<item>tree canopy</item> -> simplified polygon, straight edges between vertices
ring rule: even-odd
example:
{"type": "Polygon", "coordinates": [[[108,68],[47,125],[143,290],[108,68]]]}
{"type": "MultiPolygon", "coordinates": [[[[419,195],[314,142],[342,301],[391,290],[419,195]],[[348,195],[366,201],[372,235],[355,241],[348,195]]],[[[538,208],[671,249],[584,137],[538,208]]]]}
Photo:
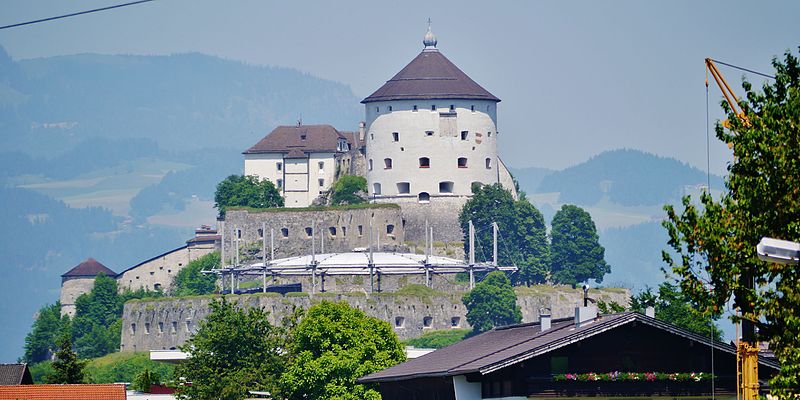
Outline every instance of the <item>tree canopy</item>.
{"type": "Polygon", "coordinates": [[[61,316],[61,305],[59,301],[55,303],[43,306],[39,311],[36,319],[30,331],[25,338],[25,352],[23,358],[24,362],[31,364],[49,360],[58,347],[57,340],[59,336],[69,331],[70,323],[69,317],[65,315],[61,316]]]}
{"type": "Polygon", "coordinates": [[[669,245],[677,256],[663,251],[663,258],[680,282],[681,290],[692,298],[700,312],[719,315],[732,295],[745,320],[755,321],[759,328],[759,340],[768,340],[781,364],[781,372],[771,383],[773,394],[787,396],[800,385],[800,299],[800,268],[775,265],[758,260],[755,247],[763,236],[800,242],[800,68],[797,57],[787,51],[783,60],[773,59],[775,79],[764,84],[761,90],[754,90],[749,81],[742,82],[745,94],[739,102],[746,119],[740,120],[727,103],[721,103],[728,117],[728,129],[721,122],[716,125],[716,137],[732,149],[734,158],[728,165],[728,175],[725,181],[726,190],[719,199],[705,193],[697,204],[688,196],[684,197],[681,207],[665,206],[668,218],[664,225],[669,234],[669,245]]]}
{"type": "Polygon", "coordinates": [[[476,247],[475,256],[477,262],[490,262],[493,255],[492,246],[493,241],[492,222],[496,222],[500,231],[498,257],[498,263],[503,266],[516,265],[520,272],[513,277],[517,283],[532,284],[545,282],[548,275],[548,247],[545,222],[542,213],[526,200],[515,201],[511,193],[498,183],[493,185],[474,185],[473,195],[464,205],[459,216],[460,225],[465,235],[464,246],[465,253],[469,253],[468,224],[471,219],[475,228],[476,247]]]}
{"type": "Polygon", "coordinates": [[[83,383],[84,377],[83,369],[86,365],[86,361],[80,361],[77,354],[73,351],[70,334],[66,333],[59,336],[58,343],[59,348],[55,355],[55,359],[52,363],[52,370],[51,374],[47,376],[47,382],[53,384],[70,384],[83,383]]]}
{"type": "Polygon", "coordinates": [[[339,205],[358,204],[366,202],[367,182],[364,177],[351,175],[344,175],[334,185],[331,199],[332,205],[339,205]]]}
{"type": "Polygon", "coordinates": [[[220,216],[224,216],[227,207],[240,206],[246,207],[261,208],[284,207],[284,200],[273,183],[266,179],[261,179],[256,176],[230,175],[218,184],[214,196],[215,206],[218,210],[220,216]]]}
{"type": "Polygon", "coordinates": [[[593,278],[598,284],[606,273],[610,273],[610,267],[604,259],[604,248],[600,245],[596,227],[589,213],[577,206],[565,204],[555,215],[552,220],[551,235],[550,260],[552,279],[555,283],[575,285],[593,278]]]}
{"type": "Polygon", "coordinates": [[[200,272],[220,267],[220,252],[213,252],[190,262],[175,275],[171,287],[171,296],[183,296],[213,294],[216,290],[216,275],[204,274],[200,272]]]}
{"type": "Polygon", "coordinates": [[[224,298],[210,302],[210,312],[204,321],[200,323],[198,331],[181,347],[182,351],[190,352],[192,356],[177,367],[176,375],[184,378],[192,384],[178,386],[178,397],[184,399],[215,399],[232,400],[246,398],[250,389],[276,393],[278,380],[287,360],[286,352],[285,329],[270,324],[267,312],[259,308],[237,308],[235,304],[227,301],[224,298]]]}
{"type": "Polygon", "coordinates": [[[691,298],[681,291],[677,285],[669,282],[663,282],[658,288],[657,294],[653,292],[651,288],[647,288],[643,291],[631,297],[631,309],[643,313],[647,307],[652,306],[655,310],[655,318],[686,329],[707,337],[713,336],[716,340],[722,340],[722,332],[708,315],[704,316],[696,311],[696,304],[691,298]]]}
{"type": "Polygon", "coordinates": [[[521,309],[516,302],[517,298],[509,278],[501,271],[493,271],[485,276],[483,280],[476,284],[474,288],[463,296],[462,301],[467,309],[467,320],[473,329],[473,333],[484,332],[498,326],[520,323],[522,319],[521,309]]]}
{"type": "Polygon", "coordinates": [[[365,399],[380,400],[380,395],[373,387],[355,384],[355,380],[360,377],[389,367],[405,360],[404,349],[390,325],[386,322],[369,316],[343,302],[338,303],[323,301],[308,309],[307,313],[294,330],[293,336],[292,359],[281,380],[285,397],[291,400],[310,399],[329,400],[360,400],[365,399]]]}

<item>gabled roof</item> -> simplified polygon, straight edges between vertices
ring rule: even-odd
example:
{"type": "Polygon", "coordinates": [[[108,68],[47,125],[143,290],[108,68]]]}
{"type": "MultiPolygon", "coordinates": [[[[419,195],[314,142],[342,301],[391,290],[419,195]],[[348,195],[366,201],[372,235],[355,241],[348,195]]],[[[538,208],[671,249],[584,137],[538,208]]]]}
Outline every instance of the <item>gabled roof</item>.
{"type": "Polygon", "coordinates": [[[62,277],[72,277],[91,276],[93,277],[101,273],[114,278],[117,274],[93,258],[89,258],[62,275],[62,277]]]}
{"type": "Polygon", "coordinates": [[[0,400],[18,400],[20,399],[29,400],[126,400],[125,384],[73,384],[57,385],[49,384],[47,385],[32,385],[0,386],[0,400]]]}
{"type": "Polygon", "coordinates": [[[436,49],[425,49],[397,74],[371,95],[364,99],[362,103],[367,103],[379,101],[423,99],[466,99],[489,100],[499,102],[500,100],[470,78],[448,59],[436,49]]]}
{"type": "Polygon", "coordinates": [[[347,136],[330,125],[296,125],[292,126],[279,126],[242,154],[277,153],[289,153],[290,158],[305,157],[305,153],[316,152],[337,152],[339,148],[339,140],[344,139],[350,142],[347,136]]]}
{"type": "MultiPolygon", "coordinates": [[[[473,373],[487,374],[563,347],[604,332],[636,322],[648,325],[730,354],[736,354],[736,348],[728,343],[719,342],[636,312],[625,312],[616,314],[602,316],[590,324],[576,327],[572,318],[555,321],[550,329],[542,332],[538,323],[516,325],[495,329],[398,365],[366,376],[358,380],[362,383],[403,380],[422,377],[452,376],[473,373]]],[[[758,362],[764,366],[779,370],[779,365],[773,360],[761,358],[758,362]]]]}
{"type": "Polygon", "coordinates": [[[28,385],[33,384],[31,375],[27,365],[28,364],[0,364],[0,385],[28,385]]]}

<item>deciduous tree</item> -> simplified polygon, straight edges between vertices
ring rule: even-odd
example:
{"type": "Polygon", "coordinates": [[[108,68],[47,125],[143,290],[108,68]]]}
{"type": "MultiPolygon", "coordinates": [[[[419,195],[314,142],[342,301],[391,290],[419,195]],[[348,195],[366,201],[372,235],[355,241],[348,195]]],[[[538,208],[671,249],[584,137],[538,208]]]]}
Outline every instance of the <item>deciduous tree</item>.
{"type": "Polygon", "coordinates": [[[57,342],[58,337],[65,332],[69,332],[70,320],[68,316],[62,316],[60,302],[43,306],[39,311],[30,332],[27,335],[25,339],[25,352],[23,358],[24,361],[31,364],[43,361],[49,360],[58,347],[57,342]]]}
{"type": "Polygon", "coordinates": [[[483,280],[476,284],[474,288],[463,296],[462,301],[467,309],[467,320],[473,328],[473,334],[487,331],[494,327],[518,323],[522,320],[521,308],[516,303],[517,298],[509,278],[501,271],[493,271],[485,276],[483,280]]]}
{"type": "Polygon", "coordinates": [[[336,182],[333,188],[333,194],[331,198],[332,205],[337,205],[358,204],[366,202],[367,183],[365,178],[360,176],[345,175],[336,182]]]}
{"type": "Polygon", "coordinates": [[[722,340],[722,332],[716,325],[710,316],[697,313],[695,302],[688,296],[680,291],[678,285],[668,282],[663,282],[658,288],[658,292],[654,294],[650,287],[631,297],[631,309],[644,313],[647,307],[652,306],[655,310],[655,318],[686,329],[707,337],[713,336],[716,340],[722,340]]]}
{"type": "Polygon", "coordinates": [[[220,256],[219,252],[213,252],[190,262],[175,275],[171,288],[171,295],[176,296],[204,295],[214,293],[216,289],[216,275],[202,274],[202,271],[206,271],[211,270],[220,266],[220,256]]]}
{"type": "Polygon", "coordinates": [[[725,194],[716,198],[704,193],[700,198],[700,206],[687,196],[680,207],[666,206],[668,221],[663,222],[669,234],[669,245],[678,257],[664,251],[663,258],[679,280],[682,291],[692,298],[700,311],[715,315],[720,313],[732,296],[744,319],[754,321],[759,327],[759,340],[768,340],[781,364],[780,374],[771,382],[772,393],[787,397],[800,386],[800,303],[800,268],[770,264],[757,259],[756,245],[764,236],[800,242],[800,67],[797,57],[787,52],[783,61],[774,58],[775,80],[764,84],[761,90],[754,90],[749,82],[743,82],[745,95],[739,103],[747,120],[740,120],[727,103],[721,103],[728,116],[729,129],[718,122],[715,135],[733,150],[733,161],[728,164],[725,194]]]}
{"type": "Polygon", "coordinates": [[[310,399],[329,400],[360,400],[365,399],[380,400],[380,395],[373,387],[356,384],[356,379],[365,375],[382,370],[405,360],[404,348],[388,323],[369,316],[343,302],[337,303],[324,301],[311,307],[296,328],[293,335],[292,361],[281,379],[285,397],[292,400],[310,399]]]}
{"type": "Polygon", "coordinates": [[[593,278],[596,282],[601,282],[604,275],[610,272],[610,267],[604,260],[604,248],[600,245],[596,227],[589,213],[576,205],[563,205],[553,218],[551,226],[551,239],[550,258],[552,278],[554,283],[575,285],[593,278]]]}
{"type": "Polygon", "coordinates": [[[236,206],[259,208],[284,207],[284,200],[273,183],[266,179],[261,179],[256,176],[230,175],[218,184],[216,190],[214,198],[215,202],[215,206],[218,210],[220,216],[224,216],[226,208],[236,206]]]}

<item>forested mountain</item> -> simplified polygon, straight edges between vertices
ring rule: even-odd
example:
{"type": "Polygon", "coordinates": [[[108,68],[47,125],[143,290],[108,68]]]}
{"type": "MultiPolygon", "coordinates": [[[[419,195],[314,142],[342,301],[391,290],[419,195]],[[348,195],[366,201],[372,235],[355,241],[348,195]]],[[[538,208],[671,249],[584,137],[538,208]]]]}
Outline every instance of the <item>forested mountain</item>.
{"type": "MultiPolygon", "coordinates": [[[[603,152],[580,164],[548,174],[541,178],[540,184],[534,188],[524,185],[527,179],[524,175],[525,170],[521,170],[518,178],[522,187],[530,193],[560,192],[559,202],[587,205],[592,205],[598,202],[604,195],[608,195],[610,201],[619,205],[628,206],[660,205],[680,198],[687,188],[707,184],[707,173],[672,158],[662,157],[637,150],[622,149],[603,152]]],[[[711,180],[712,188],[722,189],[722,178],[712,175],[711,180]]]]}

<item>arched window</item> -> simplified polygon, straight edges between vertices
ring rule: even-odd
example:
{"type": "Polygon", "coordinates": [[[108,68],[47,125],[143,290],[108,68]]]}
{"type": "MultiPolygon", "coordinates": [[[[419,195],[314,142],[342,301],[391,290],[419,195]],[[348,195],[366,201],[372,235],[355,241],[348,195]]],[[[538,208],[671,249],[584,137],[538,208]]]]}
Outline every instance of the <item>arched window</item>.
{"type": "Polygon", "coordinates": [[[454,183],[449,181],[444,181],[439,183],[439,192],[444,194],[448,194],[453,193],[453,191],[454,183]]]}
{"type": "Polygon", "coordinates": [[[392,169],[392,159],[390,158],[385,158],[384,161],[385,167],[383,168],[388,169],[392,169]]]}
{"type": "Polygon", "coordinates": [[[376,182],[377,183],[373,183],[373,195],[380,195],[381,193],[381,184],[376,182]]]}
{"type": "Polygon", "coordinates": [[[337,228],[335,227],[330,227],[328,228],[329,232],[329,235],[332,237],[336,237],[337,232],[337,228]]]}
{"type": "Polygon", "coordinates": [[[460,157],[457,162],[458,168],[467,168],[467,158],[465,157],[460,157]]]}
{"type": "Polygon", "coordinates": [[[429,168],[430,166],[430,159],[427,157],[423,157],[419,158],[419,167],[422,168],[429,168]]]}
{"type": "Polygon", "coordinates": [[[485,165],[486,169],[491,169],[491,158],[488,158],[488,156],[485,160],[485,165]]]}
{"type": "Polygon", "coordinates": [[[430,199],[430,197],[429,193],[425,192],[420,192],[418,196],[418,202],[421,203],[429,203],[430,199]]]}

